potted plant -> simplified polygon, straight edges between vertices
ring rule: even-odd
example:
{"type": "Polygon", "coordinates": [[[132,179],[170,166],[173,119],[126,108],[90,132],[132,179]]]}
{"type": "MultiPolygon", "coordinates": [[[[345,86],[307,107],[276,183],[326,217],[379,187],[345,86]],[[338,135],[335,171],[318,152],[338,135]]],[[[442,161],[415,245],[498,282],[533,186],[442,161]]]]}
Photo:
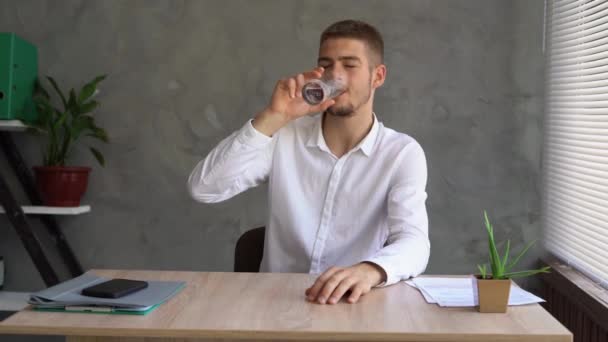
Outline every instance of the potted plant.
{"type": "MultiPolygon", "coordinates": [[[[95,78],[83,86],[77,93],[71,88],[67,98],[52,77],[46,77],[61,101],[62,109],[55,107],[52,103],[49,95],[40,82],[37,82],[33,97],[38,113],[38,119],[29,125],[31,130],[44,135],[43,160],[43,166],[34,166],[34,170],[38,189],[45,205],[66,207],[80,205],[80,199],[87,189],[90,167],[70,166],[65,165],[74,150],[74,146],[86,137],[92,138],[107,143],[108,139],[106,131],[96,125],[92,112],[99,107],[99,102],[93,99],[97,92],[97,84],[106,78],[104,74],[95,78]]],[[[105,160],[100,151],[89,145],[90,151],[101,166],[105,166],[105,160]]]]}
{"type": "Polygon", "coordinates": [[[510,240],[507,240],[505,250],[502,258],[497,248],[494,236],[493,227],[488,218],[487,212],[484,211],[485,226],[488,236],[489,254],[491,273],[488,273],[487,264],[478,265],[480,274],[475,277],[476,286],[473,286],[477,291],[480,312],[489,313],[504,313],[507,309],[511,283],[511,279],[525,277],[540,273],[548,273],[550,268],[548,266],[538,269],[513,272],[512,270],[535,242],[533,241],[523,248],[521,252],[509,263],[509,258],[510,240]]]}

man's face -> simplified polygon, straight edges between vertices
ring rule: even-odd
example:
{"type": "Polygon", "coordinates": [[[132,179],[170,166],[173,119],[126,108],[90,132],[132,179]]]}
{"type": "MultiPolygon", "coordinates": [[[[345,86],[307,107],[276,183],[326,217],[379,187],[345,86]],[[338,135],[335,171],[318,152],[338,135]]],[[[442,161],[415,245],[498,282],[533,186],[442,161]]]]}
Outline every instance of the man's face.
{"type": "Polygon", "coordinates": [[[356,39],[344,38],[332,38],[323,42],[319,51],[318,66],[325,67],[325,72],[324,77],[331,78],[342,78],[346,80],[347,87],[345,92],[334,99],[336,103],[327,109],[327,113],[337,116],[350,116],[370,101],[373,90],[378,81],[374,82],[377,67],[371,63],[367,46],[364,42],[356,39]]]}

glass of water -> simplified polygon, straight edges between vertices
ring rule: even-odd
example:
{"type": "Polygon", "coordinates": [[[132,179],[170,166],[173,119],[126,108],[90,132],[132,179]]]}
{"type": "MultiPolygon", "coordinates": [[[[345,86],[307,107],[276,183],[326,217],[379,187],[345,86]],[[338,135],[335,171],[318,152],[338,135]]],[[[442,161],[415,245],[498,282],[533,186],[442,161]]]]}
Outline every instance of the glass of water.
{"type": "Polygon", "coordinates": [[[309,105],[316,105],[330,99],[338,96],[346,90],[346,81],[342,78],[335,78],[331,79],[314,79],[305,84],[302,89],[302,97],[309,105]]]}

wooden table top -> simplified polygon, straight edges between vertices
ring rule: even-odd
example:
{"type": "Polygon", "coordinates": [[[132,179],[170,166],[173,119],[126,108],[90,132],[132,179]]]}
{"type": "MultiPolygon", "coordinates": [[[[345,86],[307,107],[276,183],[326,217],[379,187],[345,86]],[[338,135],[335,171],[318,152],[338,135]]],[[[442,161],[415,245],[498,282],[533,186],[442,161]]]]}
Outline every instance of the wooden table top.
{"type": "Polygon", "coordinates": [[[74,313],[39,312],[28,309],[19,312],[0,323],[0,334],[35,334],[77,336],[118,336],[141,337],[204,338],[318,340],[325,339],[339,340],[392,341],[572,341],[572,334],[538,304],[508,308],[507,314],[480,314],[473,308],[441,308],[435,304],[428,304],[417,290],[402,282],[385,288],[374,289],[356,304],[341,302],[335,305],[322,305],[306,302],[304,290],[314,282],[316,276],[305,274],[270,273],[229,273],[209,272],[94,270],[95,275],[146,280],[178,280],[187,282],[186,287],[177,295],[146,316],[114,315],[74,313]]]}

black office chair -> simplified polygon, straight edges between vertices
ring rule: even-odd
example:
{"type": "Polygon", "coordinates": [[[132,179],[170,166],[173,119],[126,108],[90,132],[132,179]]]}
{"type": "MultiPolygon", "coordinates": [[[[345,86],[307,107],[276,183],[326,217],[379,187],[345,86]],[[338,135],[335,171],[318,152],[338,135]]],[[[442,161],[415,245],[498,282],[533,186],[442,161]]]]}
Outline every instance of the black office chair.
{"type": "MultiPolygon", "coordinates": [[[[255,273],[259,272],[261,262],[263,254],[265,235],[265,227],[259,227],[250,230],[242,234],[239,238],[235,247],[234,268],[234,272],[250,272],[255,273]]],[[[383,245],[386,246],[387,242],[383,245]]]]}
{"type": "Polygon", "coordinates": [[[234,272],[251,272],[255,273],[259,272],[261,262],[263,253],[265,234],[265,227],[259,227],[248,231],[242,234],[238,240],[235,248],[234,267],[234,272]]]}

